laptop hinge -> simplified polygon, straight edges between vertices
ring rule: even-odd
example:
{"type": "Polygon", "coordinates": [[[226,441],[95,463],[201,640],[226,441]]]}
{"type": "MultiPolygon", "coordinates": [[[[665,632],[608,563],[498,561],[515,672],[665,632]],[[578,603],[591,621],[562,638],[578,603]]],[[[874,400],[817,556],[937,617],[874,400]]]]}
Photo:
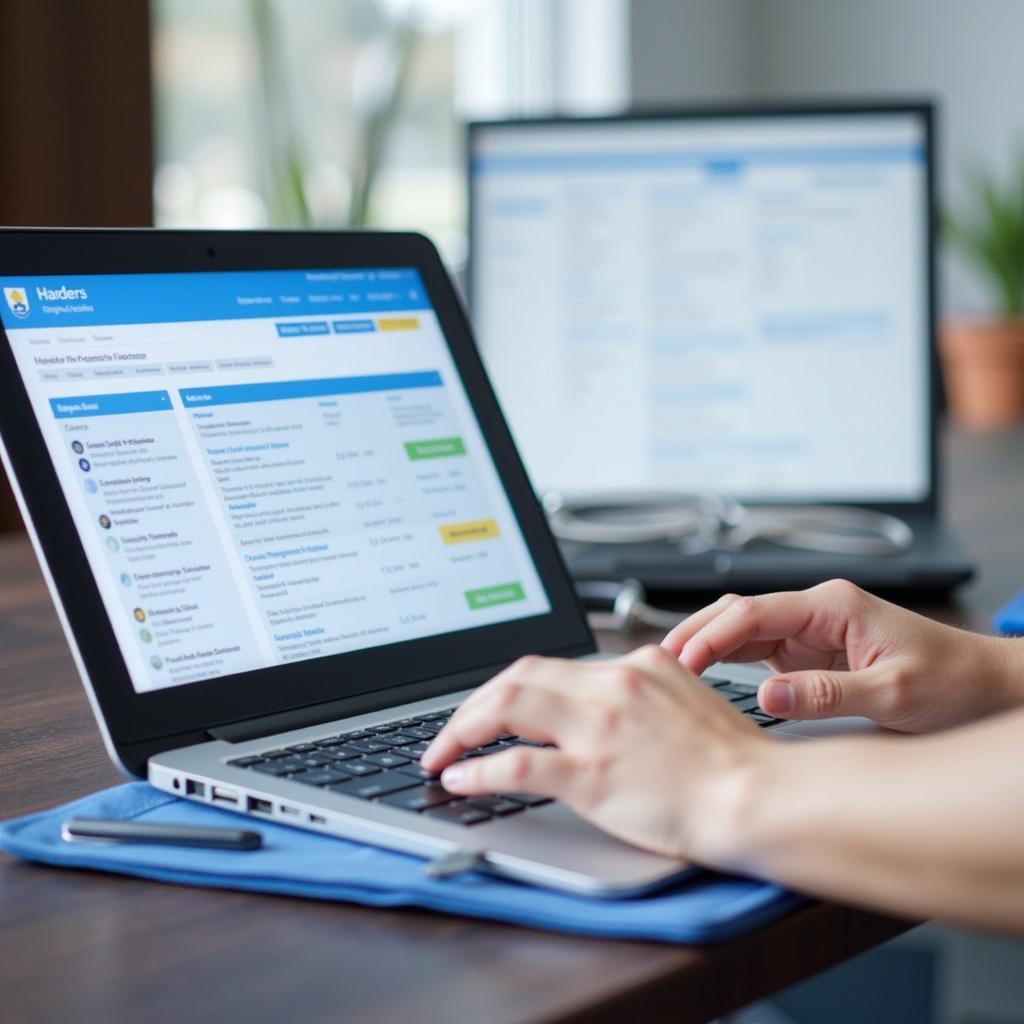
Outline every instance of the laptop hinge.
{"type": "Polygon", "coordinates": [[[354,716],[462,690],[480,684],[503,666],[498,665],[475,669],[467,672],[326,702],[302,708],[209,728],[206,733],[212,738],[235,743],[247,741],[354,716]]]}

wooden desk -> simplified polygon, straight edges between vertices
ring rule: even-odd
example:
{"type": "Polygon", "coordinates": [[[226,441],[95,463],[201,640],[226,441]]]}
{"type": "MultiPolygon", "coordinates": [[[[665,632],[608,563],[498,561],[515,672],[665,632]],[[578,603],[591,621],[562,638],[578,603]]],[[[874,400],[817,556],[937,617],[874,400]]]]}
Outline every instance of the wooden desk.
{"type": "MultiPolygon", "coordinates": [[[[288,898],[182,888],[137,880],[31,867],[0,855],[0,1016],[8,1022],[81,1021],[272,1021],[475,1022],[638,1020],[707,1021],[817,972],[901,933],[909,925],[891,918],[833,905],[815,904],[740,940],[707,950],[576,938],[413,911],[374,910],[288,898]]],[[[28,543],[16,538],[0,542],[0,818],[58,803],[120,781],[106,757],[28,543]]],[[[979,626],[1024,579],[1018,523],[1024,522],[1024,431],[996,438],[948,437],[948,515],[985,571],[952,609],[933,609],[947,619],[979,626]]]]}

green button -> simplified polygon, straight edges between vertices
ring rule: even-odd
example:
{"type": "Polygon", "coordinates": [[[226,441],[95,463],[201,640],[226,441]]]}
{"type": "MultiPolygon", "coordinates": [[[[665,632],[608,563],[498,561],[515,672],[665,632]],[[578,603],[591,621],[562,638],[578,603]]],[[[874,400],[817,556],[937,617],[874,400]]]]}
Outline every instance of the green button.
{"type": "Polygon", "coordinates": [[[525,593],[522,586],[519,582],[512,582],[468,591],[464,593],[470,610],[477,610],[503,604],[525,600],[525,593]]]}
{"type": "Polygon", "coordinates": [[[465,455],[465,447],[463,441],[460,437],[451,437],[420,441],[407,442],[403,443],[409,459],[413,461],[460,455],[465,455]]]}

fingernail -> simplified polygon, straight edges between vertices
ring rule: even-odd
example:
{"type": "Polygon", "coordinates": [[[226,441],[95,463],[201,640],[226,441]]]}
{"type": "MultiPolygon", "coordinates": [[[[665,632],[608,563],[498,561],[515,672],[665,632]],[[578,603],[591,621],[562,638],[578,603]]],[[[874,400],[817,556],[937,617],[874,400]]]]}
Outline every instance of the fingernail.
{"type": "Polygon", "coordinates": [[[789,713],[795,708],[795,688],[793,682],[777,679],[766,682],[764,690],[765,710],[773,712],[789,713]]]}
{"type": "Polygon", "coordinates": [[[461,765],[451,765],[442,772],[441,781],[446,785],[456,786],[465,777],[465,771],[461,765]]]}

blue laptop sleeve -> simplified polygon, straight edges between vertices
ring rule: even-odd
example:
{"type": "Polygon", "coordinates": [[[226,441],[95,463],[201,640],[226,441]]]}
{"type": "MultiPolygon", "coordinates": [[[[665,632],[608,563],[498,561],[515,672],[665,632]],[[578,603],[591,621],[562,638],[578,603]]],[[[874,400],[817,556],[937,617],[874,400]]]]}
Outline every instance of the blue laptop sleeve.
{"type": "Polygon", "coordinates": [[[620,900],[598,900],[535,888],[474,872],[438,881],[422,874],[423,861],[405,855],[267,822],[245,819],[263,834],[263,848],[252,853],[163,846],[65,843],[60,836],[60,824],[69,817],[111,818],[162,823],[239,826],[241,816],[164,794],[141,781],[101,791],[67,805],[0,823],[0,848],[15,856],[48,865],[119,873],[172,883],[263,892],[384,907],[415,906],[443,912],[583,935],[654,940],[676,943],[708,943],[729,938],[772,920],[801,904],[804,898],[768,883],[707,873],[696,874],[668,889],[647,896],[620,900]]]}

